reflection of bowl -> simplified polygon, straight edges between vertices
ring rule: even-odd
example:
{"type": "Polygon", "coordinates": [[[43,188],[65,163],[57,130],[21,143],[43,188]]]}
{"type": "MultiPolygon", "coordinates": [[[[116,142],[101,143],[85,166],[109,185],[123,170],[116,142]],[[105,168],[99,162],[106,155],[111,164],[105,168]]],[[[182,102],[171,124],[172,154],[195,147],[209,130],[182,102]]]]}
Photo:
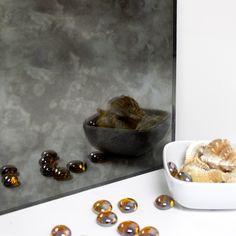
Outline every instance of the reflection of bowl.
{"type": "Polygon", "coordinates": [[[89,121],[96,121],[98,114],[93,115],[84,121],[83,126],[86,136],[91,145],[97,149],[104,152],[117,154],[119,155],[136,156],[141,155],[149,151],[150,151],[158,145],[158,142],[162,140],[170,127],[171,119],[171,115],[167,112],[160,110],[156,110],[144,109],[145,112],[150,115],[156,115],[160,116],[159,121],[155,125],[148,129],[141,131],[130,129],[104,128],[89,125],[89,121]]]}
{"type": "MultiPolygon", "coordinates": [[[[185,207],[189,208],[198,209],[236,209],[236,183],[214,183],[188,182],[182,181],[170,175],[167,164],[169,162],[175,163],[178,169],[183,165],[185,155],[187,148],[192,142],[190,141],[176,141],[167,144],[164,148],[163,155],[163,163],[165,171],[165,175],[167,182],[168,187],[171,193],[173,198],[180,204],[185,207]]],[[[236,146],[234,143],[232,147],[236,146]]]]}

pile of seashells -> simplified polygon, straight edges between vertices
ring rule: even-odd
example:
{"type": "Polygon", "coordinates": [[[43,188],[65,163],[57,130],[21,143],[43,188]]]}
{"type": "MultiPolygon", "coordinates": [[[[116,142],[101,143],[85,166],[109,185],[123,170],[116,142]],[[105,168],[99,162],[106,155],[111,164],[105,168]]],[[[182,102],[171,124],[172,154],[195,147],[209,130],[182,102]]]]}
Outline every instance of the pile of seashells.
{"type": "Polygon", "coordinates": [[[193,182],[204,182],[227,183],[236,182],[236,151],[231,145],[229,140],[225,139],[215,139],[208,143],[206,142],[194,142],[189,145],[186,151],[184,163],[180,170],[181,171],[190,175],[191,175],[193,182]]]}

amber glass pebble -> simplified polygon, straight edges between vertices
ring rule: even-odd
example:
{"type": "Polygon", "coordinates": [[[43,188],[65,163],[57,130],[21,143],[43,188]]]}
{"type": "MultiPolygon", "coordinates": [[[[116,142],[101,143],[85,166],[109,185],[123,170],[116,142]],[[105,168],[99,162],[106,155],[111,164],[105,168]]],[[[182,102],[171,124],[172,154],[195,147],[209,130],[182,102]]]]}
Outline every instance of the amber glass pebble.
{"type": "Polygon", "coordinates": [[[178,179],[184,181],[188,182],[192,182],[192,177],[187,173],[183,172],[179,172],[177,176],[178,179]]]}
{"type": "Polygon", "coordinates": [[[178,174],[178,170],[176,165],[174,165],[176,164],[172,162],[168,162],[168,165],[167,163],[169,171],[172,176],[174,177],[178,174]]]}
{"type": "Polygon", "coordinates": [[[14,175],[19,174],[17,172],[17,168],[13,165],[5,165],[1,167],[0,170],[1,175],[3,176],[7,174],[16,174],[14,175]]]}
{"type": "Polygon", "coordinates": [[[146,226],[148,227],[145,227],[141,230],[140,231],[139,236],[159,236],[159,232],[156,228],[151,226],[146,226]]]}
{"type": "Polygon", "coordinates": [[[53,177],[57,180],[62,180],[60,181],[66,180],[70,180],[72,177],[69,170],[67,168],[63,167],[56,167],[54,173],[53,177]]]}
{"type": "Polygon", "coordinates": [[[52,150],[45,150],[47,151],[43,151],[41,154],[41,157],[39,161],[39,163],[41,166],[45,164],[52,165],[54,165],[59,158],[56,152],[52,150]]]}
{"type": "Polygon", "coordinates": [[[40,171],[43,176],[50,177],[54,175],[55,169],[56,167],[53,165],[52,165],[45,164],[41,166],[40,171]]]}
{"type": "Polygon", "coordinates": [[[174,198],[169,197],[171,196],[165,195],[160,195],[160,196],[156,198],[155,203],[155,204],[158,209],[165,210],[169,209],[173,207],[174,207],[175,203],[173,199],[174,198]]]}
{"type": "Polygon", "coordinates": [[[133,212],[137,210],[138,206],[137,202],[134,199],[130,198],[123,198],[125,199],[121,199],[118,204],[119,209],[124,213],[129,213],[133,212]]]}
{"type": "Polygon", "coordinates": [[[67,163],[67,168],[72,172],[77,173],[81,173],[86,171],[87,167],[86,163],[83,162],[78,160],[73,160],[75,161],[69,161],[71,162],[67,163]]]}
{"type": "Polygon", "coordinates": [[[110,226],[116,223],[117,221],[117,215],[114,213],[110,211],[105,211],[107,212],[100,212],[97,217],[97,223],[102,226],[110,226]]]}
{"type": "Polygon", "coordinates": [[[71,231],[67,226],[63,225],[58,225],[54,227],[51,232],[51,236],[70,236],[72,235],[71,231]]]}
{"type": "Polygon", "coordinates": [[[11,174],[7,174],[3,176],[2,181],[4,186],[6,187],[13,188],[11,187],[16,187],[20,186],[20,183],[18,178],[17,175],[11,174]]]}
{"type": "Polygon", "coordinates": [[[98,214],[99,213],[103,212],[112,211],[112,205],[109,201],[105,200],[98,200],[100,201],[96,201],[93,205],[93,211],[98,214]]]}
{"type": "Polygon", "coordinates": [[[120,223],[117,229],[119,234],[123,236],[134,236],[139,234],[139,226],[136,222],[132,221],[125,221],[121,223],[120,223]]]}
{"type": "Polygon", "coordinates": [[[106,156],[103,152],[95,151],[93,152],[91,152],[88,156],[93,163],[102,163],[107,161],[107,157],[106,156]]]}

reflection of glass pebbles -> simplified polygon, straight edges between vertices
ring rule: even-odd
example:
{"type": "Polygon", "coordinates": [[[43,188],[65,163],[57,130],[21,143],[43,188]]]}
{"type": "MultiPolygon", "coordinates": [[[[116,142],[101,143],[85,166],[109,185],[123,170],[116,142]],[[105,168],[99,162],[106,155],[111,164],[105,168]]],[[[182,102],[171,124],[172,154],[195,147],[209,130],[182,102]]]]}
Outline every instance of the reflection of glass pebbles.
{"type": "Polygon", "coordinates": [[[20,182],[18,178],[19,173],[18,172],[17,168],[13,165],[5,165],[0,168],[0,172],[2,177],[2,182],[5,187],[7,187],[11,188],[20,186],[21,183],[20,182]]]}

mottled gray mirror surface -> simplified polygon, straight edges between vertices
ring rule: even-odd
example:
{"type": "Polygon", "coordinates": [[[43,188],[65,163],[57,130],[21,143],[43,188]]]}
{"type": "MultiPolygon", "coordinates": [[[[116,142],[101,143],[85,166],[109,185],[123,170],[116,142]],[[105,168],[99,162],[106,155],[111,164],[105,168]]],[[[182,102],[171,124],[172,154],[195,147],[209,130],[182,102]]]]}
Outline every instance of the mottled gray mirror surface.
{"type": "Polygon", "coordinates": [[[83,121],[95,113],[98,107],[105,108],[108,101],[115,96],[126,95],[135,99],[141,107],[148,109],[158,109],[166,111],[172,116],[174,78],[173,73],[173,47],[174,37],[173,32],[174,22],[173,17],[174,11],[173,0],[10,0],[0,0],[0,167],[6,164],[13,164],[19,169],[21,186],[12,189],[4,187],[0,182],[0,214],[4,213],[77,192],[159,168],[162,164],[162,149],[164,144],[170,141],[173,130],[172,118],[170,120],[169,129],[155,150],[137,157],[114,156],[110,153],[109,161],[97,164],[90,161],[88,154],[96,149],[89,143],[83,129],[83,121]],[[58,152],[61,166],[65,166],[68,161],[79,160],[87,162],[87,171],[81,174],[74,174],[72,179],[64,182],[41,176],[38,163],[42,150],[52,149],[58,152]]]}

